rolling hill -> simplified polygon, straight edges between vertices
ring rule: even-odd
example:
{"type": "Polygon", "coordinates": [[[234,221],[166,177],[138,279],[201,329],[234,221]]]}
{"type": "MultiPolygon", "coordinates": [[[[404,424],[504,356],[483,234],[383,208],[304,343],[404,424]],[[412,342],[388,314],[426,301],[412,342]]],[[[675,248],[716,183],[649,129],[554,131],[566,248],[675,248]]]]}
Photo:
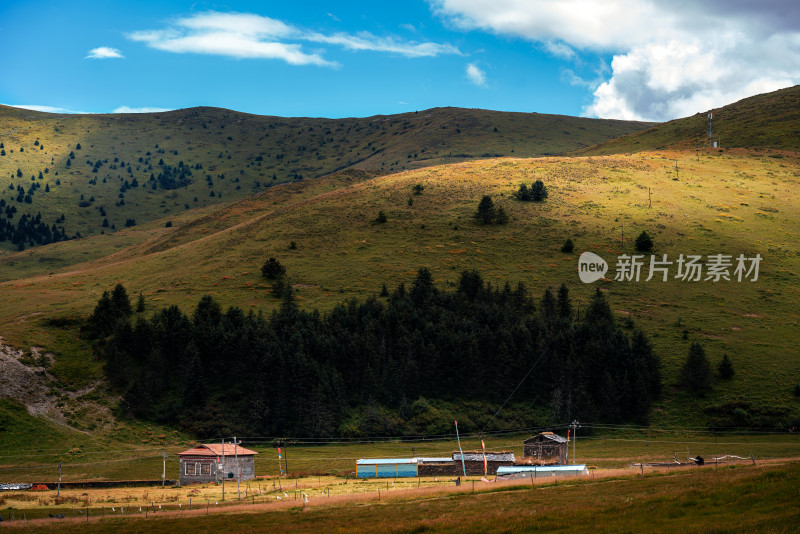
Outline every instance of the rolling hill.
{"type": "Polygon", "coordinates": [[[732,104],[683,118],[656,125],[643,131],[630,134],[575,152],[582,155],[598,155],[628,153],[669,148],[692,149],[709,147],[709,140],[718,141],[721,148],[755,148],[796,151],[800,148],[800,85],[772,92],[753,96],[732,104]],[[709,139],[709,113],[713,113],[711,137],[709,139]]]}
{"type": "MultiPolygon", "coordinates": [[[[535,295],[564,281],[571,290],[578,312],[589,303],[594,287],[581,284],[575,273],[578,253],[587,249],[603,256],[612,267],[617,254],[634,252],[632,239],[644,229],[655,239],[654,253],[676,259],[681,254],[763,256],[759,281],[680,281],[598,282],[623,325],[630,317],[647,332],[663,363],[666,392],[651,417],[654,424],[702,426],[718,420],[735,426],[770,427],[797,418],[800,408],[792,389],[800,380],[794,360],[796,330],[800,323],[795,308],[800,257],[793,250],[800,221],[796,210],[798,159],[745,152],[676,152],[623,156],[523,159],[509,158],[444,165],[374,177],[355,171],[275,187],[248,199],[211,209],[204,216],[165,228],[161,220],[96,238],[96,243],[128,239],[131,244],[104,258],[0,284],[0,331],[18,346],[44,345],[56,355],[51,371],[63,385],[80,389],[101,376],[85,342],[77,340],[69,318],[88,315],[102,292],[122,281],[133,295],[143,293],[147,303],[145,315],[171,303],[191,312],[201,295],[210,294],[223,304],[267,312],[280,306],[258,269],[269,256],[277,257],[288,269],[301,308],[327,310],[349,298],[361,298],[412,280],[419,266],[429,267],[438,287],[455,285],[462,270],[476,269],[493,284],[525,282],[535,295]],[[737,372],[732,380],[718,380],[713,392],[699,399],[678,388],[679,371],[692,341],[702,342],[714,367],[728,353],[737,372]],[[508,225],[480,225],[473,217],[480,197],[490,194],[511,216],[508,225]],[[511,198],[520,183],[543,179],[551,194],[545,203],[524,203],[511,198]],[[576,253],[566,254],[559,250],[567,237],[575,241],[576,253]],[[387,215],[386,224],[372,224],[379,210],[387,215]],[[425,187],[421,195],[412,195],[416,184],[425,187]],[[678,160],[680,177],[673,171],[678,160]]],[[[16,262],[41,270],[41,258],[59,254],[81,240],[37,248],[12,255],[16,262]]]]}
{"type": "Polygon", "coordinates": [[[77,237],[108,233],[148,221],[231,200],[240,199],[279,183],[319,177],[348,167],[380,174],[454,161],[509,155],[526,157],[557,154],[584,147],[650,126],[646,123],[589,119],[573,117],[451,108],[440,108],[398,115],[337,119],[266,117],[213,108],[198,108],[148,114],[82,115],[50,114],[0,106],[0,250],[15,250],[77,237]]]}
{"type": "MultiPolygon", "coordinates": [[[[566,283],[579,311],[588,304],[595,287],[582,284],[576,274],[578,253],[592,250],[607,260],[613,272],[616,255],[634,252],[633,239],[644,229],[654,238],[654,254],[675,260],[680,254],[763,256],[759,280],[598,282],[621,325],[632,320],[647,333],[663,364],[665,394],[650,416],[654,424],[705,428],[718,424],[749,428],[785,428],[800,416],[795,357],[799,260],[797,252],[799,156],[791,151],[792,103],[797,87],[744,101],[714,112],[720,123],[733,129],[740,117],[785,117],[781,120],[752,123],[746,134],[759,149],[702,149],[692,144],[704,134],[689,128],[697,118],[684,119],[643,132],[640,139],[679,148],[602,156],[488,158],[486,150],[530,157],[544,146],[526,136],[523,115],[463,110],[433,110],[389,120],[392,128],[354,122],[340,126],[340,152],[346,140],[360,139],[371,155],[357,162],[342,152],[345,169],[309,171],[302,181],[282,173],[274,187],[234,187],[260,175],[269,158],[289,143],[289,136],[255,161],[274,136],[267,117],[232,121],[222,110],[191,110],[141,117],[57,117],[32,113],[25,151],[50,157],[45,128],[65,136],[62,151],[80,141],[82,152],[100,147],[133,147],[138,128],[165,136],[145,149],[139,171],[156,164],[154,152],[172,168],[191,167],[191,183],[176,189],[130,188],[124,192],[126,203],[112,208],[138,220],[134,226],[5,254],[0,260],[0,334],[16,347],[42,347],[53,354],[52,364],[41,370],[55,395],[84,391],[102,383],[102,371],[87,342],[77,336],[77,323],[92,310],[101,293],[119,283],[147,299],[144,316],[173,303],[189,313],[205,293],[226,305],[269,312],[281,305],[258,269],[272,255],[286,266],[301,308],[328,310],[349,298],[362,298],[413,280],[419,266],[431,269],[436,286],[450,288],[464,269],[475,269],[494,284],[523,282],[538,296],[547,287],[566,283]],[[736,370],[732,380],[715,379],[714,391],[699,399],[679,387],[679,371],[692,341],[702,342],[714,368],[727,353],[736,370]],[[202,149],[177,133],[214,130],[214,138],[245,132],[245,125],[262,127],[262,148],[206,141],[203,161],[188,158],[202,149]],[[510,215],[507,225],[480,225],[473,217],[482,195],[490,195],[510,215]],[[212,177],[217,195],[195,204],[189,197],[210,186],[195,181],[213,165],[231,165],[225,179],[212,177]],[[520,184],[542,179],[551,194],[545,202],[520,202],[512,197],[520,184]],[[82,135],[94,122],[126,124],[127,134],[112,140],[110,130],[88,141],[82,135]],[[480,135],[462,136],[468,114],[508,119],[504,126],[481,121],[480,135]],[[436,153],[431,134],[440,130],[453,151],[436,153]],[[211,123],[205,114],[223,113],[225,129],[211,123]],[[491,138],[517,124],[514,139],[491,138]],[[568,237],[576,243],[574,254],[559,251],[568,237]],[[409,152],[425,140],[433,143],[426,151],[409,152]],[[383,142],[373,155],[370,144],[376,134],[383,142]],[[163,115],[183,118],[181,125],[168,124],[163,115]],[[440,113],[450,122],[437,124],[430,118],[440,113]],[[386,224],[373,224],[380,211],[386,215],[386,224]]],[[[65,181],[93,180],[95,163],[78,173],[58,166],[65,181]]],[[[626,152],[638,136],[630,135],[594,149],[626,152]]],[[[299,138],[316,133],[321,119],[303,119],[311,122],[290,127],[299,138]]],[[[71,424],[80,425],[81,395],[67,404],[71,424]]],[[[566,118],[538,116],[547,119],[550,130],[566,118]]],[[[297,161],[312,166],[299,152],[301,145],[293,145],[297,161]]],[[[99,176],[114,164],[113,158],[97,167],[99,176]]],[[[80,202],[77,188],[61,199],[80,202]]],[[[110,393],[97,393],[104,404],[112,403],[110,393]]],[[[569,143],[561,136],[555,144],[567,151],[569,143]]]]}

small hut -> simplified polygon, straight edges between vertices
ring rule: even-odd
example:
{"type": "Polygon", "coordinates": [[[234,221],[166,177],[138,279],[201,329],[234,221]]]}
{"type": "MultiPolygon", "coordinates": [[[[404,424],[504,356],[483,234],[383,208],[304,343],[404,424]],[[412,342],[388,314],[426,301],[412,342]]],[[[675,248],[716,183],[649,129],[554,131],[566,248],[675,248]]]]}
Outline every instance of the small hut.
{"type": "Polygon", "coordinates": [[[180,465],[180,485],[199,483],[220,482],[223,478],[245,480],[249,480],[255,477],[254,455],[259,453],[240,446],[216,443],[200,445],[179,453],[180,465]]]}
{"type": "Polygon", "coordinates": [[[566,465],[567,461],[567,439],[552,432],[542,432],[537,435],[530,438],[524,441],[524,464],[549,465],[566,465]]]}

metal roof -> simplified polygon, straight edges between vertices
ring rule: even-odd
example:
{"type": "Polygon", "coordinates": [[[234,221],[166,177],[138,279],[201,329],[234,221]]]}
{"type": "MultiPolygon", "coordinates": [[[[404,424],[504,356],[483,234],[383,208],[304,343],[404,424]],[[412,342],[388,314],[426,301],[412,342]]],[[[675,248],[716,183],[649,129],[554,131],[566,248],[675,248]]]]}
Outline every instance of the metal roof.
{"type": "Polygon", "coordinates": [[[454,461],[452,457],[420,457],[416,459],[421,463],[441,463],[452,462],[454,461]]]}
{"type": "Polygon", "coordinates": [[[539,437],[543,438],[559,443],[563,443],[568,442],[566,438],[552,432],[541,432],[541,433],[526,440],[522,443],[531,443],[535,441],[539,437]]]}
{"type": "Polygon", "coordinates": [[[381,465],[404,464],[414,464],[418,463],[416,458],[391,459],[387,459],[357,459],[357,465],[381,465]]]}
{"type": "Polygon", "coordinates": [[[554,473],[558,472],[565,473],[579,473],[586,470],[586,464],[579,464],[577,465],[565,465],[543,466],[504,466],[498,467],[497,476],[518,473],[554,473]]]}
{"type": "Polygon", "coordinates": [[[257,452],[245,448],[241,446],[235,446],[226,442],[224,449],[222,443],[215,443],[213,444],[204,444],[184,451],[177,454],[180,456],[209,456],[213,457],[225,455],[230,456],[238,455],[239,456],[248,456],[258,454],[257,452]]]}

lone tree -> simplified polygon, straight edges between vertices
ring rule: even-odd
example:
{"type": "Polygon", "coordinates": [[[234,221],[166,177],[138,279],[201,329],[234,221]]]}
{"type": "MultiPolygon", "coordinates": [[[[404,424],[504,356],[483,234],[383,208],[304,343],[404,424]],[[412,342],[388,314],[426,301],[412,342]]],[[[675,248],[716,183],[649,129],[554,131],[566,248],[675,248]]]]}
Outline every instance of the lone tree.
{"type": "Polygon", "coordinates": [[[642,231],[640,235],[636,238],[635,243],[635,247],[637,251],[642,252],[648,252],[652,250],[653,244],[651,237],[648,235],[646,231],[642,231]]]}
{"type": "Polygon", "coordinates": [[[568,238],[565,242],[561,249],[561,252],[565,253],[569,253],[573,252],[574,248],[574,245],[571,239],[568,238]]]}
{"type": "Polygon", "coordinates": [[[486,224],[491,224],[495,217],[495,206],[490,196],[484,195],[480,202],[477,211],[473,217],[486,224]]]}
{"type": "Polygon", "coordinates": [[[373,222],[375,224],[383,224],[387,222],[388,221],[387,217],[383,211],[381,209],[378,214],[376,218],[373,222]]]}
{"type": "Polygon", "coordinates": [[[274,280],[281,278],[285,275],[286,271],[285,267],[277,260],[272,256],[268,261],[264,263],[261,269],[263,276],[269,279],[274,280]]]}
{"type": "Polygon", "coordinates": [[[419,184],[415,184],[412,188],[414,196],[415,195],[421,195],[425,187],[421,184],[417,183],[419,184]]]}
{"type": "Polygon", "coordinates": [[[693,342],[690,348],[685,362],[680,373],[682,385],[695,395],[702,395],[711,389],[712,385],[712,375],[709,361],[701,345],[697,342],[693,342]]]}
{"type": "Polygon", "coordinates": [[[536,180],[533,184],[531,190],[531,197],[533,201],[541,201],[547,198],[548,194],[547,190],[545,186],[541,180],[536,180]]]}
{"type": "Polygon", "coordinates": [[[720,378],[724,379],[728,379],[732,378],[735,373],[732,363],[727,354],[724,354],[722,359],[718,367],[718,373],[720,378]]]}

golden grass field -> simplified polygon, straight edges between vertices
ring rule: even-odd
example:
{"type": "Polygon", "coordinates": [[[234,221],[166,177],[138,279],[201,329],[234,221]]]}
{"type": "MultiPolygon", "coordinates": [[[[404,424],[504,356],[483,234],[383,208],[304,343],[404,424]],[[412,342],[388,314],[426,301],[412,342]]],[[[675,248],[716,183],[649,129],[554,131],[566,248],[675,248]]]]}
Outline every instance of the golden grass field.
{"type": "Polygon", "coordinates": [[[619,319],[630,317],[648,334],[662,360],[667,393],[651,417],[655,425],[685,424],[702,415],[701,405],[740,400],[759,405],[767,403],[797,415],[800,410],[791,388],[800,381],[794,340],[800,321],[795,304],[800,293],[796,279],[800,262],[796,248],[800,215],[796,209],[800,168],[796,154],[767,151],[728,150],[663,152],[580,158],[499,159],[439,166],[373,178],[345,173],[325,179],[276,187],[249,199],[215,208],[165,229],[159,222],[95,238],[98,247],[120,242],[120,249],[102,258],[49,272],[41,258],[64,253],[82,241],[45,246],[9,256],[0,262],[19,273],[19,278],[1,283],[0,328],[6,340],[20,347],[39,345],[57,353],[54,371],[67,384],[98,377],[86,347],[69,331],[45,326],[41,319],[89,314],[101,293],[121,281],[132,296],[142,292],[147,300],[147,315],[160,306],[176,304],[189,311],[205,293],[228,305],[268,312],[278,306],[258,268],[271,255],[287,266],[301,308],[326,310],[347,299],[376,294],[384,282],[391,289],[401,282],[410,282],[419,266],[429,267],[439,287],[449,287],[464,269],[478,269],[485,279],[498,284],[523,282],[538,296],[547,287],[567,283],[578,311],[588,302],[594,287],[583,285],[576,276],[577,256],[586,249],[604,256],[613,270],[616,254],[633,252],[633,239],[644,229],[655,239],[654,253],[676,259],[679,254],[762,254],[759,281],[701,281],[599,282],[619,319]],[[713,393],[699,403],[672,388],[691,341],[702,341],[713,367],[727,352],[737,372],[732,380],[719,382],[713,393]],[[472,217],[481,195],[490,194],[510,215],[509,225],[481,226],[472,217]],[[545,203],[522,203],[510,197],[520,183],[543,179],[551,194],[545,203]],[[568,236],[575,242],[575,253],[563,254],[559,249],[568,236]],[[371,224],[379,210],[386,212],[388,224],[371,224]],[[423,195],[411,196],[414,184],[425,185],[423,195]]]}

